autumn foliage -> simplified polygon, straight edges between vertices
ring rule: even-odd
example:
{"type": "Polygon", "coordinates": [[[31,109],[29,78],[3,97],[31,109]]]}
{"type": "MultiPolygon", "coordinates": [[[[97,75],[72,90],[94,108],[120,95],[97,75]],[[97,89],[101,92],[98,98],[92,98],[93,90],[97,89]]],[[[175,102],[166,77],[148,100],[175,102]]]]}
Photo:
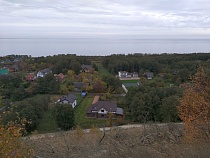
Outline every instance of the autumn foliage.
{"type": "Polygon", "coordinates": [[[6,125],[0,125],[0,156],[1,158],[20,157],[32,157],[33,150],[27,147],[25,143],[23,138],[21,138],[24,129],[21,127],[24,127],[20,124],[25,122],[26,121],[22,121],[20,122],[22,123],[15,122],[11,122],[6,125]]]}
{"type": "Polygon", "coordinates": [[[206,76],[205,72],[201,66],[200,65],[197,71],[197,72],[192,78],[191,84],[185,89],[183,96],[181,100],[181,104],[178,108],[179,113],[179,117],[183,120],[185,128],[185,134],[184,132],[185,139],[187,142],[200,141],[205,141],[209,142],[210,140],[210,85],[208,76],[206,76]]]}

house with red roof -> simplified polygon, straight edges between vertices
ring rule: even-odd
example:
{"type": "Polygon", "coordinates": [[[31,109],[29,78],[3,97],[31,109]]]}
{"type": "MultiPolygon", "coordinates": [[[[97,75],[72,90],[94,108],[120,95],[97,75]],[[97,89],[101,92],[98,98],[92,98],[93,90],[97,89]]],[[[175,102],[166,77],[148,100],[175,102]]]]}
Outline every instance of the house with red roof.
{"type": "Polygon", "coordinates": [[[25,78],[26,78],[26,81],[34,81],[35,79],[35,74],[33,73],[29,73],[31,74],[27,74],[25,78]]]}

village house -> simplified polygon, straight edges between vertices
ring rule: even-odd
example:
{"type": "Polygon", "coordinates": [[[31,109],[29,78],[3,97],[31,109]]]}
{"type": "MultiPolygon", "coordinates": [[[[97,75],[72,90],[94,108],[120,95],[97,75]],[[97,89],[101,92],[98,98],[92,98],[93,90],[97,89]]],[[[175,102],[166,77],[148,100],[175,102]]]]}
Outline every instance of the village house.
{"type": "Polygon", "coordinates": [[[67,95],[59,99],[56,103],[64,104],[68,104],[72,105],[72,108],[75,108],[76,104],[77,106],[76,96],[72,94],[68,94],[70,95],[67,95]]]}
{"type": "Polygon", "coordinates": [[[39,71],[36,76],[38,78],[39,77],[43,77],[48,74],[53,72],[48,68],[47,68],[43,70],[41,70],[39,71]]]}
{"type": "Polygon", "coordinates": [[[126,71],[119,71],[118,73],[118,77],[121,78],[127,78],[138,77],[138,73],[135,72],[131,73],[130,73],[126,71]]]}
{"type": "Polygon", "coordinates": [[[64,75],[61,73],[57,74],[54,74],[55,77],[57,81],[62,82],[64,81],[65,75],[64,75]]]}
{"type": "Polygon", "coordinates": [[[81,72],[89,72],[93,71],[92,65],[82,65],[81,67],[81,69],[82,67],[81,72]]]}
{"type": "Polygon", "coordinates": [[[119,78],[126,78],[128,73],[129,72],[123,71],[119,71],[118,74],[119,78]]]}
{"type": "Polygon", "coordinates": [[[118,108],[116,103],[115,103],[108,101],[98,101],[99,97],[100,96],[95,96],[95,97],[92,104],[88,109],[86,112],[86,117],[89,118],[106,119],[108,118],[110,112],[111,114],[112,112],[114,120],[115,119],[118,118],[122,118],[123,116],[123,110],[122,108],[118,108]]]}
{"type": "Polygon", "coordinates": [[[34,73],[31,73],[27,74],[25,78],[26,78],[26,81],[34,81],[36,77],[34,73]]]}
{"type": "Polygon", "coordinates": [[[81,90],[86,89],[89,85],[90,87],[90,83],[78,82],[74,82],[74,91],[83,91],[81,90]]]}
{"type": "Polygon", "coordinates": [[[19,69],[18,65],[12,65],[8,67],[9,72],[17,72],[19,69]]]}
{"type": "Polygon", "coordinates": [[[142,75],[147,78],[149,80],[153,79],[154,75],[152,72],[147,72],[142,75]]]}
{"type": "Polygon", "coordinates": [[[74,90],[77,91],[82,91],[83,86],[83,82],[74,82],[74,90]]]}

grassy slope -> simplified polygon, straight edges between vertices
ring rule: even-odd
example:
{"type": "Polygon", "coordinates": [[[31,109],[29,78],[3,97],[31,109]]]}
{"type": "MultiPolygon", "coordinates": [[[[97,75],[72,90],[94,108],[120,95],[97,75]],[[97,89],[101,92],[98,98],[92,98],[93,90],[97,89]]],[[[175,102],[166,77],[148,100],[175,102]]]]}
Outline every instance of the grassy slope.
{"type": "Polygon", "coordinates": [[[210,154],[210,142],[194,142],[186,143],[183,139],[183,127],[181,124],[177,125],[178,124],[171,124],[158,126],[154,124],[150,124],[142,125],[142,127],[122,129],[123,128],[112,128],[112,130],[105,132],[105,135],[97,129],[88,133],[77,130],[68,132],[58,133],[53,136],[51,134],[42,136],[44,137],[39,137],[34,136],[35,139],[25,139],[34,149],[34,155],[41,157],[45,157],[56,158],[58,157],[85,158],[89,157],[94,158],[113,158],[111,157],[118,158],[169,158],[173,157],[180,158],[178,157],[191,158],[208,158],[210,154]]]}

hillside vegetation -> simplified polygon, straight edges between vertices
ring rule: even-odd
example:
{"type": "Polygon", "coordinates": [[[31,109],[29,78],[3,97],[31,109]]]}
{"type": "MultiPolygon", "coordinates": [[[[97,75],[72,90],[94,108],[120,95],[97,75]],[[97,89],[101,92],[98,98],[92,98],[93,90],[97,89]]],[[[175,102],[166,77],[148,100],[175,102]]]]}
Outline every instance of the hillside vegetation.
{"type": "Polygon", "coordinates": [[[30,144],[33,144],[35,148],[35,155],[41,157],[49,157],[54,158],[58,157],[85,158],[105,158],[109,157],[122,158],[128,158],[126,157],[135,158],[139,157],[148,158],[154,157],[157,158],[170,157],[174,157],[194,158],[201,157],[205,158],[209,157],[210,151],[210,143],[191,144],[187,144],[182,141],[182,130],[183,128],[181,124],[169,124],[160,126],[156,125],[149,125],[143,126],[139,128],[130,128],[126,129],[118,128],[113,128],[109,131],[103,132],[93,127],[88,133],[83,131],[79,128],[72,132],[62,132],[54,134],[32,136],[30,140],[30,144]]]}

